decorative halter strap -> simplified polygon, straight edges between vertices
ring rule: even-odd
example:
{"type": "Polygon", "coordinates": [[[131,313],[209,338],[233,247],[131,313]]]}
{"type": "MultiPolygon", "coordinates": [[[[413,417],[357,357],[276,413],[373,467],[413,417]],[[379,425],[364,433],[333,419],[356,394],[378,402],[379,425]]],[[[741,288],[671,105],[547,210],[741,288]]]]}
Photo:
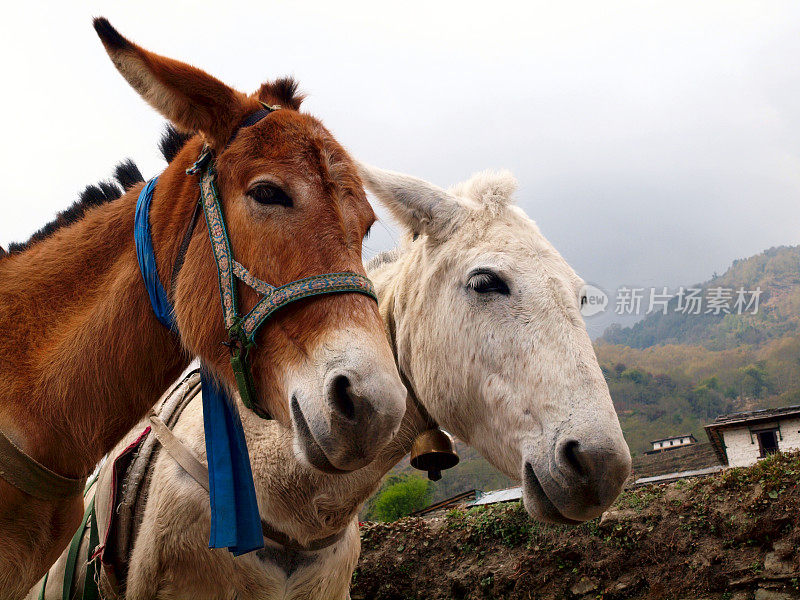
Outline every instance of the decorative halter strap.
{"type": "Polygon", "coordinates": [[[233,257],[230,240],[225,225],[218,189],[216,185],[216,173],[212,150],[206,146],[195,164],[187,170],[187,174],[200,174],[200,200],[217,266],[219,286],[224,321],[229,337],[226,343],[231,352],[231,362],[243,404],[262,418],[271,418],[268,414],[256,404],[256,394],[248,357],[249,352],[255,345],[255,337],[259,329],[274,312],[293,302],[317,295],[349,292],[365,294],[378,301],[371,281],[362,275],[350,272],[331,273],[304,278],[276,287],[257,278],[233,257]],[[247,314],[240,315],[237,291],[237,279],[258,292],[263,296],[247,314]]]}

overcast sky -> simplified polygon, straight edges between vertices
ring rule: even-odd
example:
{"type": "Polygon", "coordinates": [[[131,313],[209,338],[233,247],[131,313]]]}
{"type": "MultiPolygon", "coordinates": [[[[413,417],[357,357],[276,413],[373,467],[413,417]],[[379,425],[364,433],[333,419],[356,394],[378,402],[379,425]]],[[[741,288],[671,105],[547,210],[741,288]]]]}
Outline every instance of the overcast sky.
{"type": "MultiPolygon", "coordinates": [[[[172,2],[141,0],[134,3],[27,2],[4,14],[0,27],[5,83],[1,99],[4,142],[0,148],[0,245],[22,240],[71,202],[86,184],[108,177],[117,161],[132,156],[148,177],[164,168],[155,147],[163,122],[116,73],[91,27],[91,16],[104,15],[125,35],[148,49],[195,64],[243,91],[253,91],[266,79],[292,73],[310,95],[305,108],[318,116],[356,157],[379,166],[408,172],[447,187],[486,167],[511,169],[521,182],[518,201],[583,278],[613,292],[619,286],[675,286],[703,281],[735,260],[774,245],[800,243],[800,2],[519,2],[405,2],[384,6],[376,2],[172,2]]],[[[386,221],[367,243],[372,251],[391,247],[397,235],[386,221]]],[[[608,318],[588,322],[595,335],[608,323],[608,318]]]]}

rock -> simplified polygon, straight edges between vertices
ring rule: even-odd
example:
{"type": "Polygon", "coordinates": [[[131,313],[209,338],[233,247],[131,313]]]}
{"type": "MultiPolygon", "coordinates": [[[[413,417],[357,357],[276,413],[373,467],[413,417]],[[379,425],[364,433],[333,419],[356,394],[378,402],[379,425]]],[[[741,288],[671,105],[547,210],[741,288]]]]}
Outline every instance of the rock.
{"type": "Polygon", "coordinates": [[[598,587],[598,582],[594,578],[583,577],[570,588],[571,593],[577,596],[581,596],[593,591],[595,591],[598,587]]]}
{"type": "Polygon", "coordinates": [[[730,600],[750,600],[751,596],[750,592],[745,590],[738,590],[734,592],[730,595],[730,600]]]}
{"type": "Polygon", "coordinates": [[[788,593],[780,591],[767,590],[760,587],[755,593],[755,600],[796,600],[797,597],[788,593]]]}
{"type": "Polygon", "coordinates": [[[632,573],[628,573],[623,575],[619,578],[617,582],[610,587],[610,591],[615,592],[622,592],[636,586],[639,581],[639,577],[632,573]]]}
{"type": "Polygon", "coordinates": [[[686,500],[686,493],[683,488],[679,488],[673,483],[668,486],[664,498],[665,503],[669,506],[681,503],[686,500]]]}
{"type": "Polygon", "coordinates": [[[636,516],[636,511],[630,509],[617,510],[619,511],[611,510],[606,511],[602,515],[599,523],[599,527],[612,526],[620,522],[630,520],[636,516]]]}
{"type": "Polygon", "coordinates": [[[764,561],[764,570],[766,575],[774,577],[791,576],[795,571],[795,567],[791,560],[786,560],[784,552],[775,551],[766,554],[764,561]]]}
{"type": "Polygon", "coordinates": [[[773,543],[773,548],[776,554],[781,558],[788,558],[792,556],[795,550],[794,546],[791,541],[785,540],[781,540],[773,543]]]}

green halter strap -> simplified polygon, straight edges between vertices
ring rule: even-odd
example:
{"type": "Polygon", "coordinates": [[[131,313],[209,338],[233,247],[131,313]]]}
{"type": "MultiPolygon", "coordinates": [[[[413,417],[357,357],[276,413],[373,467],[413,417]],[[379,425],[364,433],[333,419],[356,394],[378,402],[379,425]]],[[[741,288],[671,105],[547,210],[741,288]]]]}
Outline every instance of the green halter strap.
{"type": "Polygon", "coordinates": [[[187,170],[187,174],[200,174],[200,200],[217,266],[219,287],[224,321],[229,337],[226,343],[231,352],[231,363],[241,398],[245,406],[263,418],[271,418],[269,414],[257,406],[255,386],[248,358],[249,351],[255,346],[255,336],[259,329],[275,311],[295,301],[318,295],[334,293],[361,293],[377,300],[372,282],[362,275],[349,272],[323,274],[301,279],[276,287],[257,278],[233,258],[230,241],[226,228],[217,187],[213,151],[206,146],[195,164],[187,170]],[[237,279],[263,295],[251,311],[244,315],[240,314],[237,292],[237,279]]]}

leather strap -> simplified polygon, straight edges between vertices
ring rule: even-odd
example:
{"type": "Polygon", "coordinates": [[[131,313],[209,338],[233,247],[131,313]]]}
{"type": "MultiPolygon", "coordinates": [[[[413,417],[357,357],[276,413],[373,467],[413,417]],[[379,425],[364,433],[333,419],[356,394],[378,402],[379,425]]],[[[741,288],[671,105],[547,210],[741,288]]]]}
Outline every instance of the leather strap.
{"type": "Polygon", "coordinates": [[[341,540],[347,532],[347,527],[337,533],[311,542],[309,544],[303,545],[285,534],[275,529],[262,519],[261,524],[264,537],[288,549],[303,552],[313,552],[321,550],[330,546],[341,540]]]}
{"type": "Polygon", "coordinates": [[[183,444],[157,415],[152,413],[149,417],[153,433],[159,442],[175,461],[199,484],[208,492],[210,488],[208,470],[193,453],[183,444]]]}
{"type": "Polygon", "coordinates": [[[44,500],[60,500],[82,494],[87,477],[74,479],[62,476],[52,471],[25,453],[0,430],[0,476],[7,482],[21,491],[36,498],[44,500]]]}
{"type": "MultiPolygon", "coordinates": [[[[209,492],[209,477],[207,468],[191,450],[185,446],[156,414],[152,413],[149,417],[153,434],[170,456],[200,485],[209,492]]],[[[337,533],[304,545],[282,532],[277,530],[262,519],[261,524],[262,533],[264,537],[288,549],[297,551],[312,552],[326,548],[340,541],[346,533],[346,528],[337,533]]]]}
{"type": "Polygon", "coordinates": [[[198,218],[202,209],[198,201],[195,205],[193,212],[181,243],[175,263],[174,263],[170,279],[170,295],[174,297],[177,282],[177,278],[184,263],[186,254],[194,232],[198,218]]]}

